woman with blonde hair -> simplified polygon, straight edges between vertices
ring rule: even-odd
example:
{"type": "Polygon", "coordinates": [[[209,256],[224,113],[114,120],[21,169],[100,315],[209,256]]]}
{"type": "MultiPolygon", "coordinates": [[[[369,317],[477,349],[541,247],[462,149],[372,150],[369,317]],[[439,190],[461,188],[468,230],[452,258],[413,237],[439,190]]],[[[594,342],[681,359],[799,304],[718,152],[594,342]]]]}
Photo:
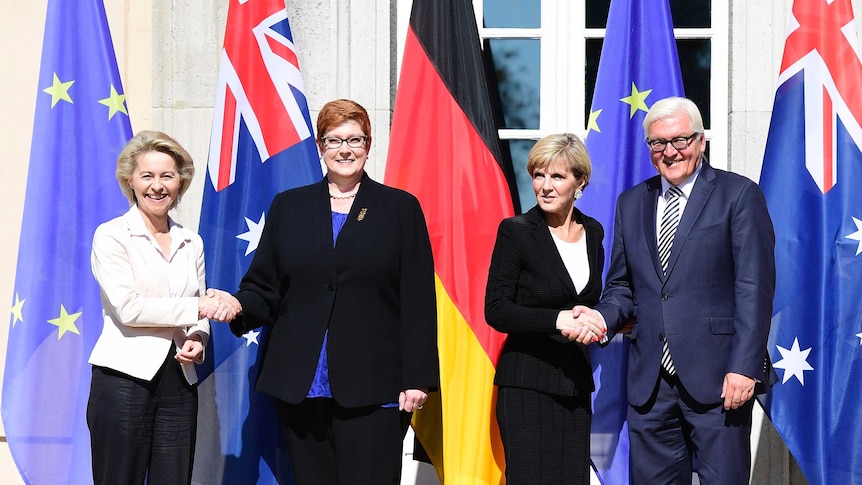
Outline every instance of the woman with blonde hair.
{"type": "Polygon", "coordinates": [[[603,330],[576,322],[572,309],[576,305],[594,305],[602,292],[603,228],[597,221],[581,212],[575,205],[589,182],[591,171],[590,158],[582,141],[574,134],[553,134],[540,139],[529,153],[527,169],[532,178],[537,205],[525,214],[503,220],[500,224],[491,262],[486,290],[485,319],[495,329],[508,335],[497,365],[494,383],[498,388],[496,412],[506,459],[506,480],[509,485],[542,484],[576,485],[589,483],[589,437],[591,410],[590,396],[594,388],[587,345],[602,338],[603,330]]]}
{"type": "Polygon", "coordinates": [[[229,309],[219,298],[205,296],[204,256],[202,240],[197,234],[179,225],[168,215],[188,188],[194,173],[193,161],[186,150],[165,133],[144,130],[131,139],[118,157],[116,174],[120,187],[132,206],[125,214],[102,224],[95,230],[91,255],[92,271],[99,285],[103,310],[103,328],[89,359],[92,369],[92,379],[87,411],[87,421],[91,437],[92,465],[95,484],[127,484],[170,485],[190,483],[194,455],[197,412],[196,365],[204,360],[204,349],[210,333],[209,321],[205,316],[228,318],[229,309]]]}

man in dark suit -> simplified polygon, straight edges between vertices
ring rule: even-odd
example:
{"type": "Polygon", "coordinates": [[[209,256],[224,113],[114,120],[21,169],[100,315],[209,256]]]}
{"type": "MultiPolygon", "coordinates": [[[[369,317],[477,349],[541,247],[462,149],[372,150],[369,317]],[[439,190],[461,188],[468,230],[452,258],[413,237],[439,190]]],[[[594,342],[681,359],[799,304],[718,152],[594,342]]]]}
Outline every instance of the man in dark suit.
{"type": "Polygon", "coordinates": [[[774,231],[761,190],[750,179],[711,167],[702,155],[706,145],[701,115],[693,102],[684,98],[666,98],[655,103],[645,117],[644,128],[652,162],[659,174],[619,195],[616,210],[611,264],[604,294],[594,310],[578,306],[574,313],[592,324],[606,323],[609,337],[623,330],[633,319],[628,369],[628,414],[631,484],[691,483],[693,460],[702,484],[748,484],[750,471],[750,434],[753,396],[776,380],[766,350],[775,284],[774,231]]]}

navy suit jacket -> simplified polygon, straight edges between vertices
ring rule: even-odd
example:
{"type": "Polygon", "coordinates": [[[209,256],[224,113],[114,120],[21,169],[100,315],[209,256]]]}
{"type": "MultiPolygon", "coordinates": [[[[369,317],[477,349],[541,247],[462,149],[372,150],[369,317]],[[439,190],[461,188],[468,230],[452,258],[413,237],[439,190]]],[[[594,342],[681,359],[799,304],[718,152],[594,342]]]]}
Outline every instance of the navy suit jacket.
{"type": "Polygon", "coordinates": [[[525,214],[503,220],[500,224],[490,266],[485,298],[485,316],[489,325],[508,336],[497,365],[494,383],[499,386],[508,386],[536,390],[544,393],[565,396],[588,396],[594,387],[587,347],[576,342],[569,342],[556,328],[556,320],[560,311],[572,309],[576,305],[592,306],[597,302],[601,291],[602,266],[604,259],[602,244],[603,228],[598,222],[575,209],[575,219],[584,226],[590,275],[587,285],[578,293],[557,249],[541,210],[535,207],[525,214]]]}
{"type": "Polygon", "coordinates": [[[273,200],[256,254],[235,295],[242,305],[243,315],[230,323],[236,336],[261,325],[272,325],[264,346],[256,390],[290,403],[299,403],[306,397],[316,369],[325,331],[329,330],[327,353],[332,396],[341,406],[354,407],[397,402],[401,390],[437,387],[439,378],[436,332],[436,301],[432,252],[425,220],[418,200],[406,192],[382,185],[364,176],[347,220],[333,248],[332,220],[327,180],[279,193],[273,200]]]}
{"type": "Polygon", "coordinates": [[[631,335],[628,371],[628,402],[634,406],[644,405],[653,393],[660,369],[661,348],[666,337],[680,382],[694,399],[703,404],[719,403],[724,376],[730,372],[746,375],[767,384],[773,383],[776,377],[767,357],[767,344],[775,285],[774,231],[761,190],[754,182],[742,176],[713,168],[704,160],[677,229],[665,275],[661,268],[656,243],[656,209],[661,190],[661,178],[656,176],[624,192],[617,201],[611,263],[604,293],[596,309],[603,314],[612,337],[631,318],[637,319],[631,335]]]}

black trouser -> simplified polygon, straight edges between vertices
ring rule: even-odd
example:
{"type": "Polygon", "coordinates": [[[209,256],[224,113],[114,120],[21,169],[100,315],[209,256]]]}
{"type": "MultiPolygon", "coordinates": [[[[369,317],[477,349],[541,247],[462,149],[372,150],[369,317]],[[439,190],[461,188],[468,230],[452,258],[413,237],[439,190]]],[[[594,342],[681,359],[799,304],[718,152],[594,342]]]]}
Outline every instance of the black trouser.
{"type": "Polygon", "coordinates": [[[330,398],[310,398],[298,404],[290,404],[274,399],[275,407],[290,454],[297,485],[396,485],[400,484],[402,449],[403,439],[412,414],[399,411],[397,407],[370,406],[358,408],[343,408],[330,398]]]}
{"type": "Polygon", "coordinates": [[[185,380],[179,363],[174,360],[175,351],[173,347],[161,369],[151,381],[143,381],[105,367],[94,366],[87,410],[87,421],[91,436],[92,464],[95,485],[123,485],[144,484],[145,478],[148,485],[174,485],[190,483],[194,454],[197,413],[197,389],[185,380]]]}

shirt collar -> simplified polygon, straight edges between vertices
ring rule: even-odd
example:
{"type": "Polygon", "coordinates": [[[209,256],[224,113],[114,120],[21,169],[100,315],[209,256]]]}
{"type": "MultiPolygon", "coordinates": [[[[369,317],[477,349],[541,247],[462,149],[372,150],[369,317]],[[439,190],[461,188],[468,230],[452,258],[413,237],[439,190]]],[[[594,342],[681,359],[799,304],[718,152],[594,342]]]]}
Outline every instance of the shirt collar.
{"type": "MultiPolygon", "coordinates": [[[[133,204],[127,212],[122,216],[127,223],[131,234],[135,236],[151,236],[151,235],[144,222],[143,218],[137,205],[133,204]]],[[[186,238],[177,232],[181,226],[174,221],[169,215],[168,217],[169,231],[170,231],[172,239],[184,239],[186,238]]]]}
{"type": "MultiPolygon", "coordinates": [[[[677,187],[682,190],[684,199],[688,199],[698,176],[703,166],[703,159],[698,164],[697,168],[694,174],[677,187]]],[[[661,193],[663,198],[667,199],[668,193],[668,189],[672,186],[667,180],[662,177],[661,180],[662,191],[661,193]]]]}

